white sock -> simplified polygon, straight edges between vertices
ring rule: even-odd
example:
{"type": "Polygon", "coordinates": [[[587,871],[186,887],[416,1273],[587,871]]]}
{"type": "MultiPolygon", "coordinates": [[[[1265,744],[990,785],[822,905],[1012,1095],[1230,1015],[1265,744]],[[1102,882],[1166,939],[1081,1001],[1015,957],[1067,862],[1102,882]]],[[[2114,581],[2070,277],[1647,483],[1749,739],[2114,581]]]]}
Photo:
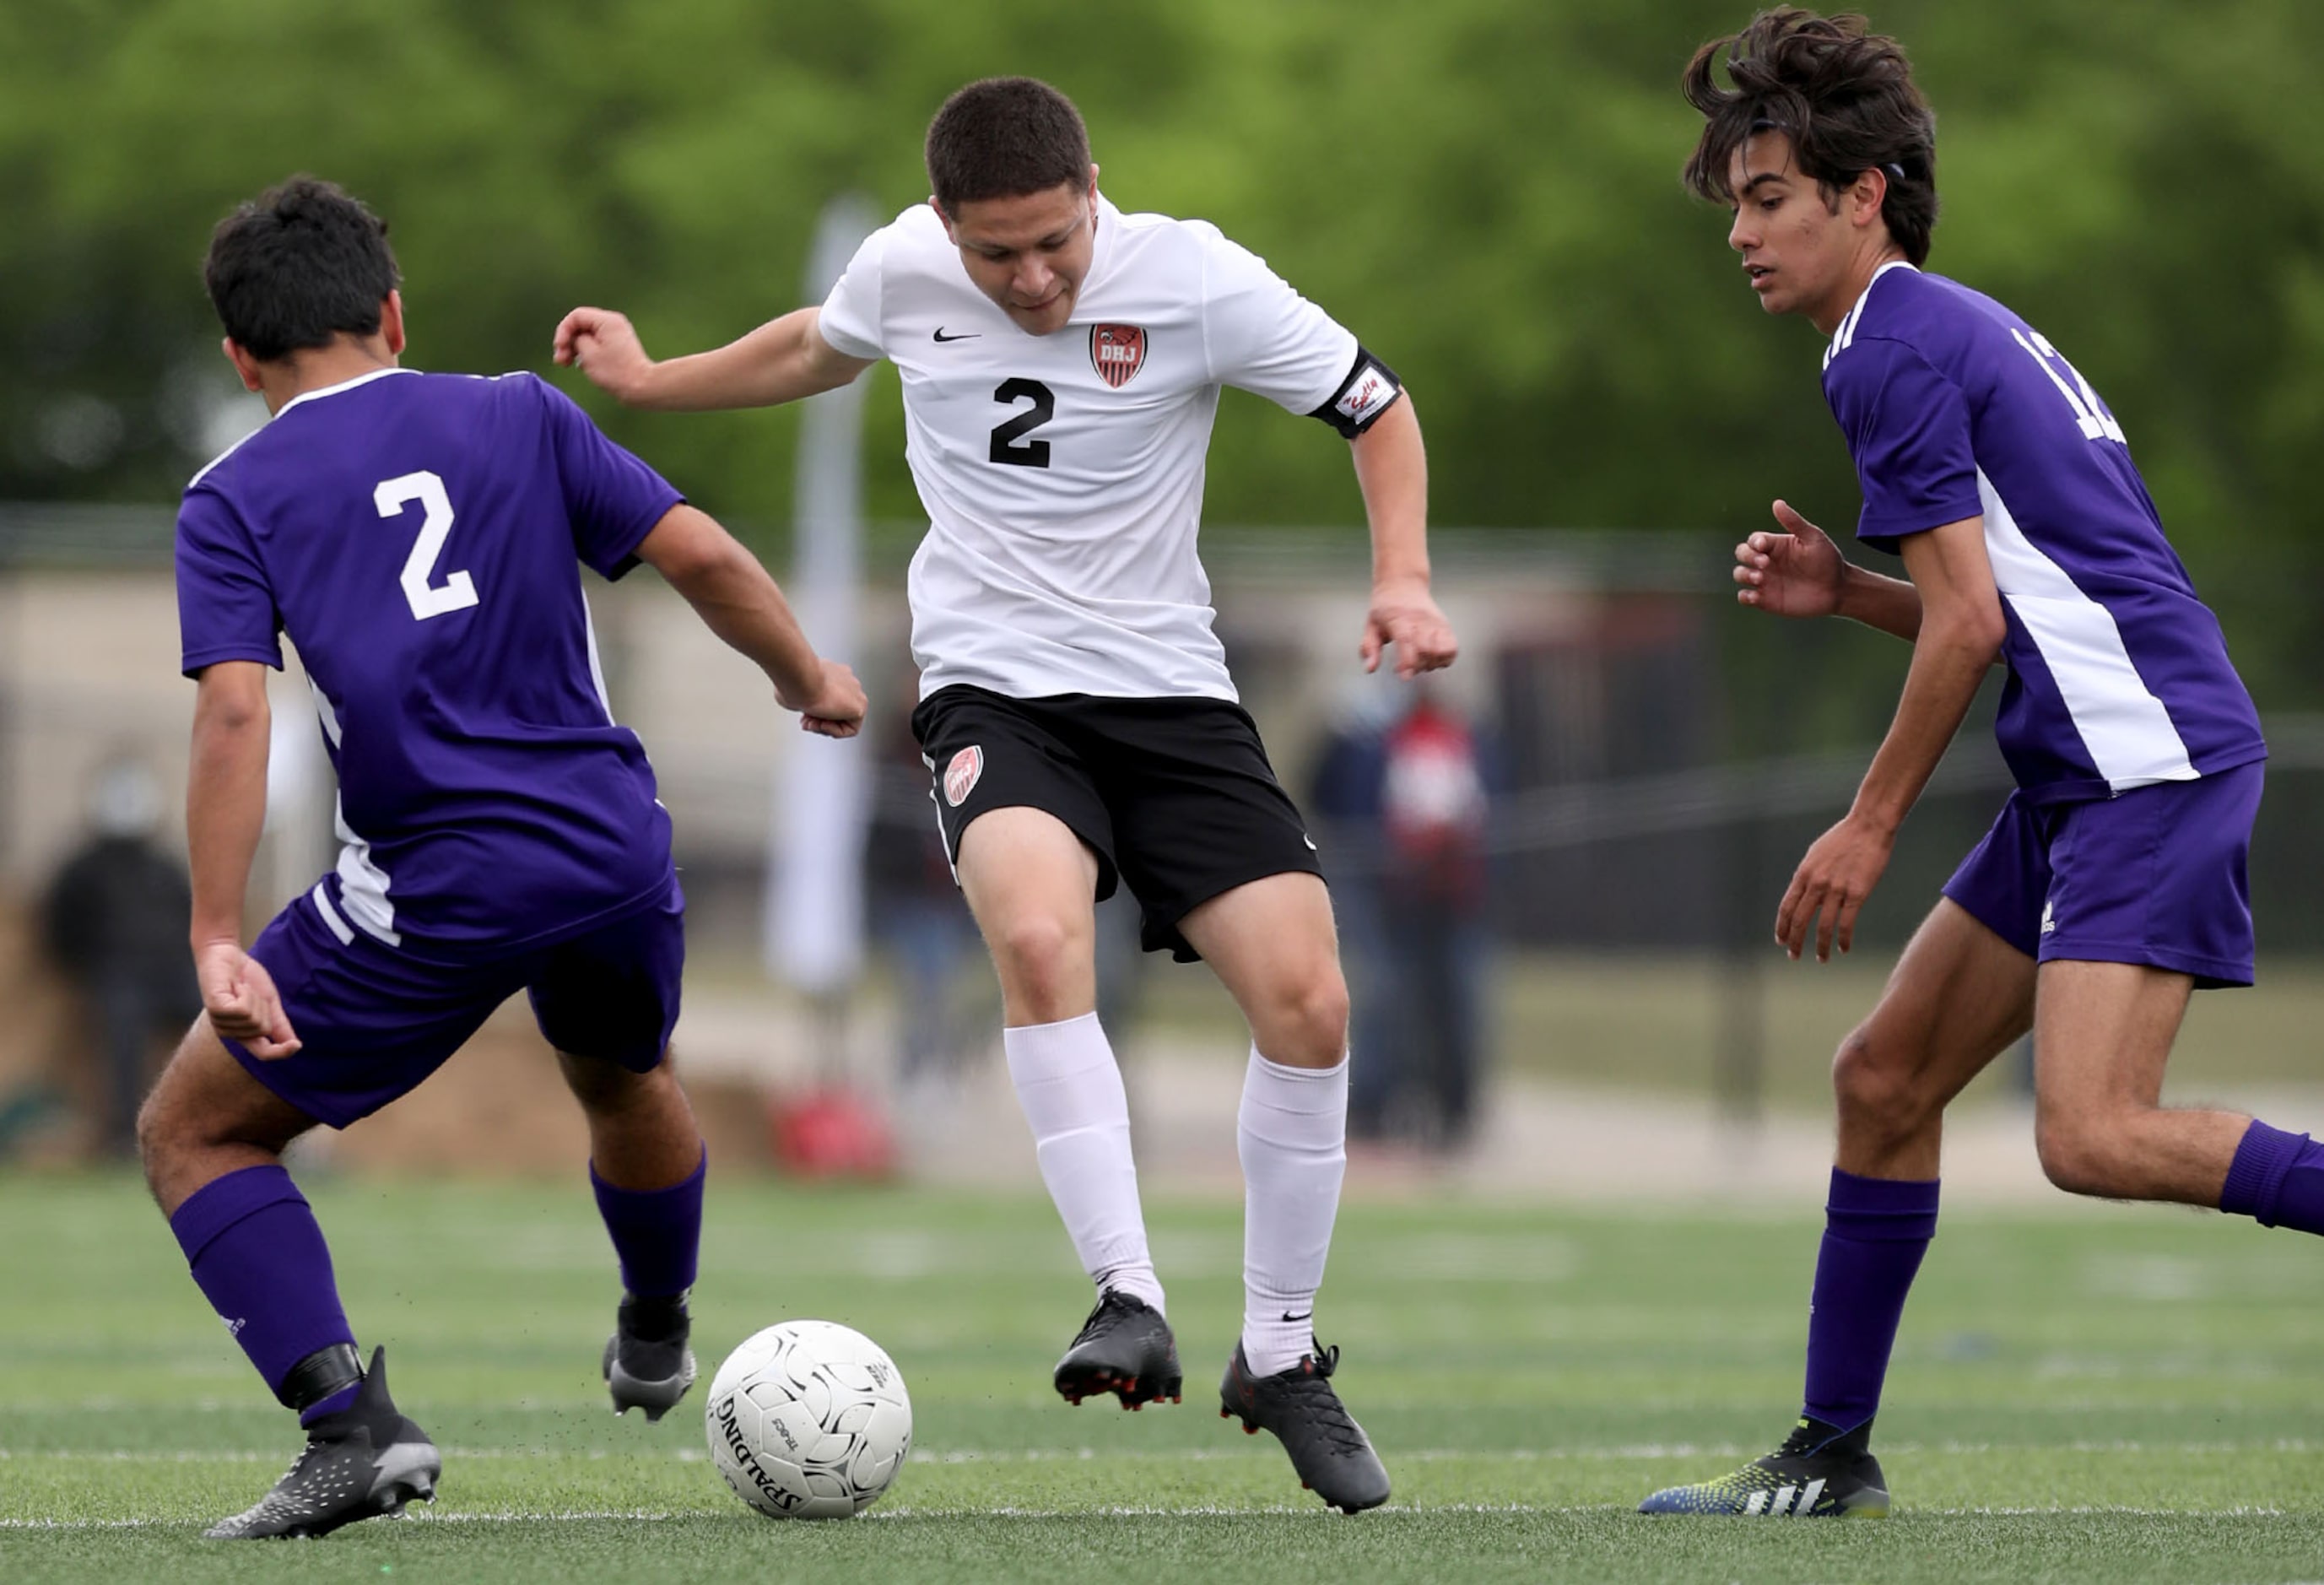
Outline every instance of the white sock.
{"type": "Polygon", "coordinates": [[[1041,1174],[1084,1267],[1102,1292],[1116,1289],[1163,1311],[1165,1298],[1148,1252],[1130,1143],[1126,1093],[1114,1056],[1094,1012],[1056,1023],[1004,1028],[1003,1038],[1011,1079],[1033,1136],[1041,1174]]]}
{"type": "Polygon", "coordinates": [[[1348,1080],[1347,1060],[1329,1069],[1304,1069],[1273,1063],[1252,1049],[1239,1115],[1238,1143],[1246,1187],[1244,1351],[1252,1374],[1264,1377],[1291,1368],[1313,1347],[1314,1302],[1322,1281],[1344,1173],[1348,1080]]]}

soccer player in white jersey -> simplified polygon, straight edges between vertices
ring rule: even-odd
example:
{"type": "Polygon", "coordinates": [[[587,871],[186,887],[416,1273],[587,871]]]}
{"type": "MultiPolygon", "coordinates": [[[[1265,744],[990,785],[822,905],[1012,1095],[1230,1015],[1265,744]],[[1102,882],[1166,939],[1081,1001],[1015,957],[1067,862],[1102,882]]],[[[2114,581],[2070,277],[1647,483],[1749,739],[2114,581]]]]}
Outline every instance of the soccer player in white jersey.
{"type": "Polygon", "coordinates": [[[1347,999],[1321,866],[1227,674],[1196,548],[1206,448],[1221,386],[1232,384],[1324,421],[1349,439],[1371,529],[1375,582],[1360,654],[1370,669],[1391,645],[1405,677],[1451,664],[1456,641],[1430,594],[1422,436],[1394,373],[1323,312],[1208,224],[1120,211],[1101,196],[1082,118],[1063,94],[1030,78],[969,84],[932,121],[926,152],[934,196],[867,239],[825,303],[783,315],[724,348],[656,364],[620,314],[577,309],[558,327],[554,352],[631,406],[669,410],[775,405],[850,382],[881,356],[897,364],[905,394],[908,457],[931,523],[908,578],[922,696],[912,723],[934,777],[937,816],[1002,984],[1007,1056],[1045,1178],[1099,1297],[1054,1380],[1068,1402],[1111,1391],[1128,1407],[1180,1396],[1180,1366],[1142,1221],[1121,1078],[1094,1011],[1093,904],[1125,881],[1142,906],[1146,947],[1207,962],[1240,1003],[1253,1034],[1238,1131],[1246,1188],[1245,1324],[1222,1382],[1222,1412],[1280,1437],[1302,1481],[1344,1512],[1384,1502],[1388,1475],[1330,1382],[1339,1353],[1316,1342],[1312,1321],[1344,1172],[1347,999]]]}

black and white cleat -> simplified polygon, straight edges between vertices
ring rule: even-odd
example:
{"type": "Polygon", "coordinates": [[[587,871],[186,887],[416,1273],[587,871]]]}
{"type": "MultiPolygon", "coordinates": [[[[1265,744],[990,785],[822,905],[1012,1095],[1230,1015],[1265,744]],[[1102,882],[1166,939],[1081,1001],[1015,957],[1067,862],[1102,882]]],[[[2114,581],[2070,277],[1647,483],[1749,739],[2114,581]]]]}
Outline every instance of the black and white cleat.
{"type": "Polygon", "coordinates": [[[440,1454],[423,1431],[396,1409],[388,1393],[382,1348],[376,1350],[352,1406],[317,1420],[308,1430],[308,1443],[293,1465],[258,1505],[208,1529],[208,1539],[249,1539],[320,1536],[361,1519],[398,1515],[409,1502],[432,1500],[441,1469],[440,1454]]]}

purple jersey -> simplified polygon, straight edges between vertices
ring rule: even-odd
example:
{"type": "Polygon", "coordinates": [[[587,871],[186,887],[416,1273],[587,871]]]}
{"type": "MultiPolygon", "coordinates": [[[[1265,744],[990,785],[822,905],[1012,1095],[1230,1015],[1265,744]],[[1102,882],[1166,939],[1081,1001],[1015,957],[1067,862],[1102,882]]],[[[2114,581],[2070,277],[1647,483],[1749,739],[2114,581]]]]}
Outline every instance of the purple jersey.
{"type": "Polygon", "coordinates": [[[2171,547],[2116,420],[2089,385],[2044,338],[1996,300],[1902,263],[1885,265],[1840,325],[1825,358],[1824,390],[1855,460],[1863,497],[1859,538],[1892,552],[1903,537],[1981,515],[1988,556],[2006,615],[2007,677],[1997,728],[2002,751],[2025,796],[2037,804],[2103,797],[2158,782],[2190,780],[2265,756],[2256,712],[2227,655],[2221,630],[2171,547]]]}
{"type": "Polygon", "coordinates": [[[340,782],[337,871],[317,889],[318,908],[344,934],[343,917],[389,945],[435,942],[495,948],[550,941],[662,897],[671,882],[669,821],[639,739],[611,719],[577,565],[614,579],[629,570],[638,544],[682,496],[644,464],[605,438],[570,400],[528,373],[489,378],[387,370],[294,398],[270,422],[191,481],[180,511],[176,558],[184,671],[234,659],[281,667],[278,633],[288,633],[313,682],[322,730],[340,782]]]}

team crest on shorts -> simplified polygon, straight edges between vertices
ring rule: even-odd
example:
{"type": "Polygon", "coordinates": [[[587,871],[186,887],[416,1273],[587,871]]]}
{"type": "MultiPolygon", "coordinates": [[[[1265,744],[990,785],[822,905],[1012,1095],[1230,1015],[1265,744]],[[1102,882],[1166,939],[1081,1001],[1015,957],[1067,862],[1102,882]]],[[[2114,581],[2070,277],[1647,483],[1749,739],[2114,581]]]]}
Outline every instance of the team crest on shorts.
{"type": "Polygon", "coordinates": [[[943,789],[948,806],[957,808],[971,793],[980,779],[985,762],[980,745],[972,745],[958,751],[948,762],[943,777],[943,789]]]}
{"type": "Polygon", "coordinates": [[[1147,333],[1141,327],[1120,324],[1100,324],[1093,327],[1090,335],[1090,355],[1096,373],[1111,387],[1119,389],[1133,379],[1141,367],[1148,346],[1147,333]]]}

